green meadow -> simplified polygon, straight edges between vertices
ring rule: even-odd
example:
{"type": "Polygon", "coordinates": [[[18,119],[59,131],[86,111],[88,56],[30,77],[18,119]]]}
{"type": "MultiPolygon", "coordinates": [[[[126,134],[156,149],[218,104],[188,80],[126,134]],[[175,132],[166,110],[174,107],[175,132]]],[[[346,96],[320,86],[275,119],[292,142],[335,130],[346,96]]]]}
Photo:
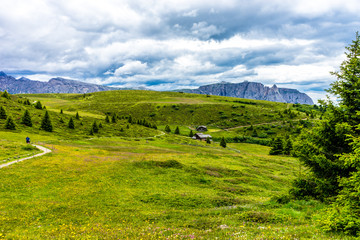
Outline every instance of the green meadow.
{"type": "Polygon", "coordinates": [[[306,171],[296,158],[283,155],[269,155],[270,147],[251,143],[260,139],[269,141],[276,136],[295,135],[303,128],[309,127],[322,114],[312,106],[296,106],[288,104],[223,97],[167,92],[137,91],[113,91],[88,94],[62,94],[16,95],[8,99],[0,98],[0,103],[13,118],[16,125],[16,130],[5,130],[5,119],[0,119],[0,161],[39,152],[24,143],[26,136],[53,150],[49,154],[0,169],[0,239],[354,239],[340,234],[323,232],[319,226],[319,215],[326,204],[318,201],[287,200],[288,192],[293,180],[306,171]],[[213,135],[213,142],[209,144],[188,138],[188,134],[199,125],[207,125],[209,134],[213,135]],[[41,129],[41,122],[46,110],[49,112],[53,127],[52,133],[41,129]],[[30,112],[34,126],[28,127],[21,123],[21,118],[26,109],[30,112]],[[92,125],[95,121],[102,125],[97,133],[91,133],[92,125]],[[228,138],[227,148],[220,147],[218,141],[222,137],[228,138]],[[69,118],[74,119],[75,129],[68,129],[69,118]],[[35,109],[34,104],[38,100],[46,109],[35,109]],[[246,136],[247,142],[237,142],[233,139],[246,136]],[[165,125],[171,126],[172,133],[164,133],[165,125]],[[115,122],[105,122],[106,116],[115,118],[115,122]],[[173,134],[176,127],[180,128],[180,134],[173,134]],[[32,105],[23,104],[28,99],[32,105]],[[146,127],[143,120],[152,125],[146,127]],[[77,112],[80,119],[75,118],[77,112]]]}

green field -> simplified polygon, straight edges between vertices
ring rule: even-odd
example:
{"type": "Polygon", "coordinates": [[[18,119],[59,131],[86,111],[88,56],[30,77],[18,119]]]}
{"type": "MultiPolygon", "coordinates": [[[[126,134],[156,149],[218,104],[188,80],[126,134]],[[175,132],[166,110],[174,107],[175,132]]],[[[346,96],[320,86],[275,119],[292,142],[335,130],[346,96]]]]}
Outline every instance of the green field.
{"type": "MultiPolygon", "coordinates": [[[[286,197],[292,181],[307,169],[301,168],[297,159],[289,156],[270,156],[268,146],[245,143],[228,143],[226,148],[220,147],[216,139],[222,137],[251,136],[256,128],[257,134],[267,134],[263,139],[269,139],[273,136],[291,134],[306,126],[300,120],[307,118],[306,113],[289,104],[190,94],[153,92],[147,91],[114,91],[89,94],[71,94],[18,95],[9,100],[1,98],[0,103],[15,120],[17,130],[4,130],[5,119],[0,119],[1,149],[12,149],[7,151],[1,151],[0,157],[8,158],[23,155],[24,138],[29,135],[34,140],[54,149],[52,153],[0,169],[0,239],[308,239],[353,239],[339,234],[322,232],[319,226],[318,217],[325,204],[317,201],[287,201],[286,197]],[[24,99],[41,102],[49,110],[54,129],[52,133],[40,129],[40,123],[45,111],[23,104],[24,99]],[[215,141],[209,144],[187,138],[189,131],[199,125],[207,125],[215,141]],[[21,124],[21,117],[26,108],[30,111],[35,126],[28,127],[21,124]],[[157,125],[158,129],[151,128],[129,121],[130,114],[135,121],[144,119],[157,125]],[[96,134],[90,136],[89,131],[94,120],[103,125],[96,134]],[[75,129],[68,129],[67,124],[71,116],[75,116],[77,111],[81,119],[75,120],[75,129]],[[172,130],[179,126],[181,134],[163,133],[165,125],[170,125],[172,130]],[[117,115],[116,123],[105,123],[105,116],[117,115]],[[290,109],[294,114],[285,113],[290,109]]],[[[312,111],[312,106],[304,106],[306,111],[312,111]]]]}

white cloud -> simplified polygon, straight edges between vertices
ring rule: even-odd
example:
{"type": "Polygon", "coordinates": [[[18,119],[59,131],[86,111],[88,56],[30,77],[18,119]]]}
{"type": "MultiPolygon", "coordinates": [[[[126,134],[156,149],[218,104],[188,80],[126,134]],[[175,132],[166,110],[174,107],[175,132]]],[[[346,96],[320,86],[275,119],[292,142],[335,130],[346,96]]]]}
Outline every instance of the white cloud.
{"type": "Polygon", "coordinates": [[[128,62],[127,62],[121,67],[115,70],[114,75],[116,76],[127,75],[142,74],[146,72],[147,68],[147,63],[142,63],[139,61],[130,61],[128,62]]]}

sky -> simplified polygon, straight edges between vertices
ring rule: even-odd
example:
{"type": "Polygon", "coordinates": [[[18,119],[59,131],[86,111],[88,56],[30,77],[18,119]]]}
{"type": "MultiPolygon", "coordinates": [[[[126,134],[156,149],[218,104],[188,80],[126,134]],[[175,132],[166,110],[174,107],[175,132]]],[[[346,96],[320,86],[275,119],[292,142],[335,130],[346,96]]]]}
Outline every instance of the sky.
{"type": "Polygon", "coordinates": [[[360,28],[360,5],[357,0],[186,0],[73,0],[69,1],[49,0],[0,0],[2,11],[0,18],[0,70],[14,77],[25,77],[35,80],[46,81],[54,77],[62,77],[92,83],[118,87],[144,87],[156,90],[168,90],[188,88],[225,81],[235,83],[246,81],[260,82],[268,86],[275,84],[279,87],[294,88],[306,93],[315,101],[325,97],[326,91],[336,79],[330,72],[339,70],[340,63],[345,60],[344,50],[355,38],[355,34],[360,28]]]}

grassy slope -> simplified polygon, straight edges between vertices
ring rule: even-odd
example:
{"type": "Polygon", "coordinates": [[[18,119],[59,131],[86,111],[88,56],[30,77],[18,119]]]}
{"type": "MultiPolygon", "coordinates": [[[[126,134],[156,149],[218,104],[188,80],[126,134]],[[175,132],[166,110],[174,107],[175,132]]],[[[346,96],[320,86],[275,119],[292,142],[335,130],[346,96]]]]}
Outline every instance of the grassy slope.
{"type": "MultiPolygon", "coordinates": [[[[214,126],[224,128],[261,123],[279,121],[279,113],[292,106],[290,104],[278,103],[263,101],[214,96],[208,97],[204,95],[168,92],[138,91],[132,91],[120,91],[102,92],[83,95],[84,94],[68,94],[56,95],[52,94],[32,95],[25,95],[32,99],[39,99],[51,109],[71,111],[83,111],[98,115],[110,114],[115,113],[120,116],[126,116],[130,115],[136,119],[141,119],[145,118],[157,123],[158,125],[167,124],[189,125],[193,126],[204,125],[214,126]]],[[[300,119],[305,117],[305,113],[295,112],[299,114],[294,119],[300,119]]],[[[290,120],[289,116],[283,113],[283,120],[290,120]]]]}
{"type": "MultiPolygon", "coordinates": [[[[16,146],[23,141],[25,135],[30,135],[33,140],[45,141],[55,146],[54,152],[45,156],[16,164],[0,170],[0,238],[13,239],[187,239],[197,238],[212,239],[216,237],[220,239],[293,239],[300,238],[317,239],[346,238],[338,235],[328,235],[320,232],[316,227],[316,213],[323,207],[322,203],[297,201],[282,205],[269,200],[287,193],[291,181],[299,172],[299,166],[296,159],[289,157],[268,155],[269,147],[246,144],[228,144],[229,148],[224,149],[215,144],[208,145],[185,137],[168,134],[155,138],[141,139],[142,136],[158,135],[158,131],[131,124],[126,136],[112,130],[128,124],[123,119],[114,124],[105,124],[98,136],[90,137],[85,130],[94,120],[104,117],[102,110],[107,112],[105,102],[100,110],[90,111],[86,97],[95,98],[96,94],[88,96],[76,95],[28,96],[28,98],[41,99],[49,109],[56,129],[54,133],[47,133],[38,129],[43,110],[36,110],[28,106],[36,123],[33,128],[22,126],[17,118],[18,131],[0,131],[1,137],[16,146]],[[78,125],[72,132],[58,122],[58,118],[67,118],[79,110],[84,126],[78,125]],[[60,108],[69,111],[62,115],[58,113],[60,108]]],[[[199,101],[209,101],[203,105],[218,105],[219,101],[226,106],[221,110],[226,114],[229,98],[209,98],[191,95],[180,101],[199,107],[199,101]]],[[[14,97],[14,101],[2,100],[1,104],[5,105],[10,114],[20,116],[24,110],[14,97]]],[[[171,94],[159,93],[157,104],[171,108],[175,101],[171,94]]],[[[146,101],[150,98],[154,98],[154,93],[136,95],[134,91],[127,98],[140,98],[130,105],[138,105],[136,101],[146,101]]],[[[111,100],[109,93],[98,93],[107,95],[107,99],[113,103],[119,96],[115,95],[111,100]]],[[[283,108],[282,104],[264,102],[275,107],[283,108]]],[[[173,109],[176,116],[179,110],[173,109]]]]}

